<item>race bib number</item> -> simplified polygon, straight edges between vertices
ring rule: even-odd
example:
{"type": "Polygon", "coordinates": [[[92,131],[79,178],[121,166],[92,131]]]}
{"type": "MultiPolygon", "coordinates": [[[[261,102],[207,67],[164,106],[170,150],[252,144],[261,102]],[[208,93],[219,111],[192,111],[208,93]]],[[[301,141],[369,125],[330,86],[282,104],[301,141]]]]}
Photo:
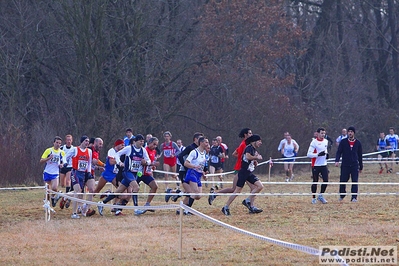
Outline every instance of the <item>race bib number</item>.
{"type": "Polygon", "coordinates": [[[78,163],[78,169],[76,170],[81,171],[85,171],[87,168],[88,162],[86,161],[79,160],[78,163]]]}
{"type": "Polygon", "coordinates": [[[202,173],[205,165],[204,165],[202,162],[196,170],[197,172],[202,173]]]}
{"type": "Polygon", "coordinates": [[[119,170],[117,166],[115,164],[114,166],[113,173],[116,174],[120,171],[119,170]]]}
{"type": "Polygon", "coordinates": [[[253,164],[253,161],[249,164],[248,169],[250,172],[253,172],[255,168],[254,162],[253,164]]]}
{"type": "Polygon", "coordinates": [[[141,164],[141,162],[139,161],[131,161],[130,167],[130,171],[133,172],[137,172],[141,164]]]}
{"type": "Polygon", "coordinates": [[[396,149],[396,142],[390,142],[390,145],[392,149],[396,149]]]}
{"type": "Polygon", "coordinates": [[[164,156],[167,157],[171,157],[172,155],[172,154],[171,150],[164,150],[164,156]]]}
{"type": "Polygon", "coordinates": [[[212,155],[211,158],[211,163],[218,163],[219,162],[219,158],[216,156],[212,155]]]}
{"type": "Polygon", "coordinates": [[[51,158],[50,161],[52,163],[58,163],[60,159],[58,156],[55,156],[51,158]]]}

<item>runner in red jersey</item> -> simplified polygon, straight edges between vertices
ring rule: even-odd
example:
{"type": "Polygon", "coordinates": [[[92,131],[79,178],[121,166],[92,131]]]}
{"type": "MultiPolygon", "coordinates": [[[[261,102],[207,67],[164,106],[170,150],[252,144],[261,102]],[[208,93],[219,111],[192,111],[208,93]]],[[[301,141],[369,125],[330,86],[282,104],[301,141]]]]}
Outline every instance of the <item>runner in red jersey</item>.
{"type": "MultiPolygon", "coordinates": [[[[163,160],[163,170],[167,172],[177,173],[176,172],[176,167],[177,161],[176,153],[178,153],[179,149],[176,143],[172,141],[171,140],[172,135],[169,131],[165,131],[163,135],[165,142],[161,144],[160,150],[161,148],[161,156],[163,155],[164,159],[163,160]]],[[[169,181],[169,174],[165,174],[165,181],[169,181]]],[[[179,181],[178,177],[175,173],[173,176],[175,180],[179,181]]],[[[166,190],[164,191],[168,191],[169,187],[167,182],[166,184],[166,190]]],[[[178,188],[179,187],[179,183],[177,183],[178,188]]]]}
{"type": "MultiPolygon", "coordinates": [[[[74,147],[72,151],[67,155],[67,162],[72,158],[72,169],[71,180],[73,188],[76,193],[81,193],[85,185],[86,185],[90,193],[94,192],[95,183],[94,178],[91,174],[92,152],[88,147],[89,143],[89,138],[86,136],[82,136],[80,140],[81,141],[80,146],[74,147]]],[[[94,215],[95,211],[89,209],[89,205],[86,205],[86,208],[82,208],[82,214],[85,216],[89,216],[94,215]]],[[[71,217],[72,219],[80,218],[77,213],[78,205],[75,200],[73,203],[73,213],[71,217]]],[[[92,201],[93,196],[92,194],[87,196],[87,201],[92,201]]],[[[82,199],[84,195],[78,195],[78,198],[82,199]]]]}
{"type": "Polygon", "coordinates": [[[91,173],[94,177],[95,175],[95,169],[99,169],[100,171],[104,171],[105,163],[102,162],[99,157],[100,157],[100,151],[102,150],[103,146],[103,140],[100,138],[95,138],[94,143],[92,147],[92,166],[91,173]]]}

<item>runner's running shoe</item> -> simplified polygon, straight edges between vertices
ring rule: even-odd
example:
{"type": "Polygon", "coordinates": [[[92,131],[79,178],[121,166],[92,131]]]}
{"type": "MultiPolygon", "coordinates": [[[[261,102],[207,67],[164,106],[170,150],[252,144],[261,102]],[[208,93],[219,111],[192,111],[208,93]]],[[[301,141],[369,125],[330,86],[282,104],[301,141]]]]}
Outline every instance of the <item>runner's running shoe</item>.
{"type": "Polygon", "coordinates": [[[78,219],[81,217],[77,214],[75,213],[71,215],[71,218],[74,219],[78,219]]]}
{"type": "Polygon", "coordinates": [[[263,210],[254,206],[250,208],[249,213],[259,213],[263,212],[263,210]]]}
{"type": "Polygon", "coordinates": [[[242,202],[243,205],[249,209],[247,210],[251,210],[251,208],[250,201],[249,201],[246,199],[245,198],[242,202]]]}
{"type": "Polygon", "coordinates": [[[99,214],[102,216],[103,216],[103,208],[104,208],[103,204],[105,204],[101,201],[98,202],[99,205],[97,206],[99,214]]]}
{"type": "Polygon", "coordinates": [[[212,205],[213,201],[215,200],[216,196],[214,193],[214,189],[212,187],[210,190],[210,194],[211,192],[212,194],[208,196],[208,201],[209,205],[212,205]]]}
{"type": "Polygon", "coordinates": [[[318,200],[324,204],[327,204],[328,203],[324,198],[322,194],[318,194],[320,195],[317,197],[318,200]]]}
{"type": "Polygon", "coordinates": [[[221,212],[227,216],[230,216],[230,210],[228,208],[224,207],[223,207],[221,211],[223,211],[221,212]]]}
{"type": "Polygon", "coordinates": [[[172,189],[170,188],[169,188],[164,192],[168,194],[166,195],[165,196],[165,202],[168,202],[172,196],[171,193],[172,189]]]}

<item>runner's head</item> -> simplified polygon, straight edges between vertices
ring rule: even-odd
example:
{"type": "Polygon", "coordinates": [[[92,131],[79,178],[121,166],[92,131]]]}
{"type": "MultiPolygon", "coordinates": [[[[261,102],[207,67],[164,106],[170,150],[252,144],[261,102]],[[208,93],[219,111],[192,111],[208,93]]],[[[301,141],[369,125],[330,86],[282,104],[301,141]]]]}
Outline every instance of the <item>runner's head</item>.
{"type": "Polygon", "coordinates": [[[241,138],[247,139],[248,137],[252,135],[252,133],[251,129],[247,128],[243,128],[240,132],[238,136],[241,138]]]}

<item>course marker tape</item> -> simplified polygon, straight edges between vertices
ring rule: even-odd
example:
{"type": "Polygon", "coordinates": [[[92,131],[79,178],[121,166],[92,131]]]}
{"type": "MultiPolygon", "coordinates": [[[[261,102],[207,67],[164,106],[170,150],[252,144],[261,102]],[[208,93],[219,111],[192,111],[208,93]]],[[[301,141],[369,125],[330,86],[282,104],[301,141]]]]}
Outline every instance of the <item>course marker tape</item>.
{"type": "MultiPolygon", "coordinates": [[[[215,219],[196,210],[180,202],[180,207],[185,210],[194,214],[208,221],[223,227],[248,236],[277,245],[282,247],[291,249],[295,250],[315,256],[319,256],[320,254],[319,250],[311,247],[306,246],[288,242],[279,240],[272,238],[264,236],[245,230],[239,228],[225,223],[219,220],[215,219]]],[[[346,263],[341,265],[347,265],[346,263]]]]}

